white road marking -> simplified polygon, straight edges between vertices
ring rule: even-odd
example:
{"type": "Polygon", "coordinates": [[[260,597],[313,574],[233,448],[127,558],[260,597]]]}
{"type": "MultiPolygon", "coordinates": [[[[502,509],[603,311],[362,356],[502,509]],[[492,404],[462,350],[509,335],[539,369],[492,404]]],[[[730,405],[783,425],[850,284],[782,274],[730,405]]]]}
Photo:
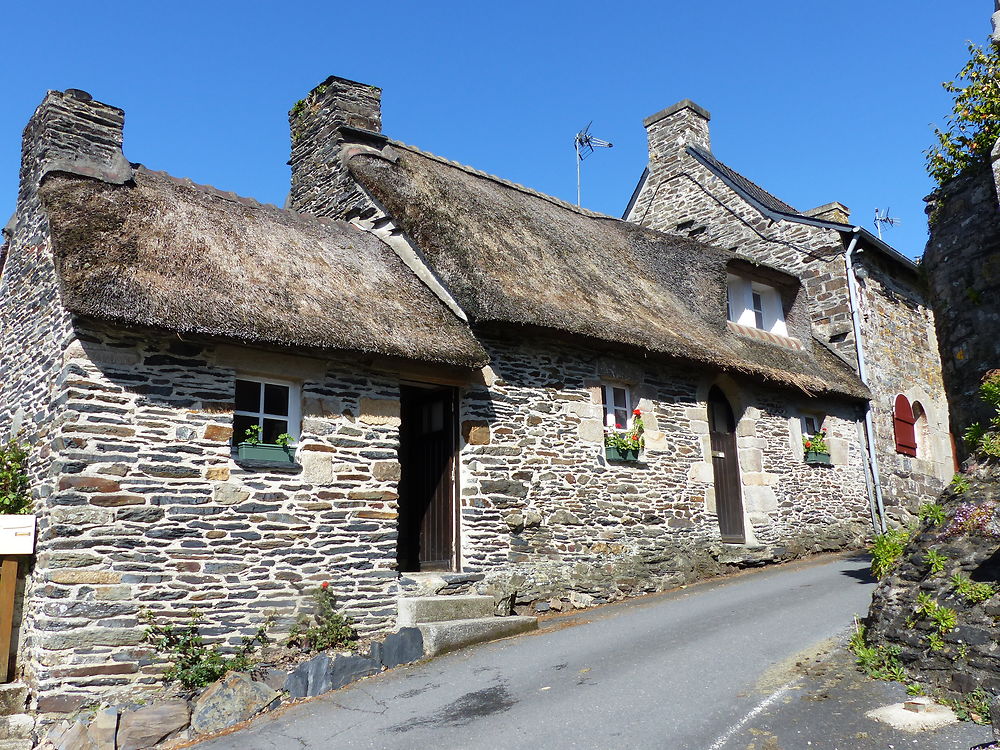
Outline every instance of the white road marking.
{"type": "Polygon", "coordinates": [[[738,722],[731,727],[707,749],[709,750],[721,750],[730,739],[752,719],[773,703],[779,699],[793,687],[798,680],[797,679],[789,682],[762,701],[750,711],[738,722]]]}

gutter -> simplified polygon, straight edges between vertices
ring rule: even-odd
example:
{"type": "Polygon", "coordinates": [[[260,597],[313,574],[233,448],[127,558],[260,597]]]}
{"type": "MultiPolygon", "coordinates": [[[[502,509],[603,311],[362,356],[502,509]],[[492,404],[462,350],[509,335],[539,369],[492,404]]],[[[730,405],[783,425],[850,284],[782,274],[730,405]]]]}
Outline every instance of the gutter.
{"type": "MultiPolygon", "coordinates": [[[[869,501],[872,517],[873,528],[878,533],[884,533],[887,529],[886,524],[875,439],[875,433],[870,400],[866,401],[864,428],[867,447],[867,457],[866,484],[869,484],[869,501]]],[[[853,227],[852,236],[845,255],[845,264],[848,283],[852,323],[858,362],[858,375],[864,386],[869,387],[867,368],[863,348],[860,319],[859,296],[852,258],[860,237],[864,231],[859,227],[853,227]]]]}

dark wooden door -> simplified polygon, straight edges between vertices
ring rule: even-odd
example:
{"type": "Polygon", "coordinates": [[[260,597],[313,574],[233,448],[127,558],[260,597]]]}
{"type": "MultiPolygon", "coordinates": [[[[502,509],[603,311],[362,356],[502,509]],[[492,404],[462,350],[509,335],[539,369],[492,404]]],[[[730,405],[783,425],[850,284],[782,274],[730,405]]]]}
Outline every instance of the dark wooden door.
{"type": "Polygon", "coordinates": [[[456,441],[455,410],[455,391],[449,388],[435,389],[403,386],[401,393],[400,461],[401,465],[397,562],[400,571],[455,570],[457,562],[456,534],[457,516],[454,475],[454,456],[456,441]]]}
{"type": "Polygon", "coordinates": [[[726,542],[741,543],[745,542],[745,535],[741,494],[741,478],[738,460],[735,421],[731,406],[721,390],[714,386],[709,393],[708,410],[717,514],[719,522],[722,540],[726,542]]]}

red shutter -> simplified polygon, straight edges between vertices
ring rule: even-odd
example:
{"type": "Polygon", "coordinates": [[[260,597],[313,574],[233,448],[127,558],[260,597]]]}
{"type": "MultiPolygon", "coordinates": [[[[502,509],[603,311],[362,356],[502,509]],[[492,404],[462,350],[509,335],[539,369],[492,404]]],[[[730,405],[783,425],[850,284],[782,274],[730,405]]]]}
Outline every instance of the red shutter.
{"type": "Polygon", "coordinates": [[[911,405],[905,396],[899,394],[895,400],[894,413],[894,430],[897,453],[914,457],[918,454],[914,427],[915,421],[911,405]]]}

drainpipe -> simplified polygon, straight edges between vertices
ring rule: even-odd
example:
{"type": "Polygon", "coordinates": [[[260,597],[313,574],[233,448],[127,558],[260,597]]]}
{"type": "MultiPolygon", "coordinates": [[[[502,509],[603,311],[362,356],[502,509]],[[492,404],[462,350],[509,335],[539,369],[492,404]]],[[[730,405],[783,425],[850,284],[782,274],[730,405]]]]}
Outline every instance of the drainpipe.
{"type": "MultiPolygon", "coordinates": [[[[871,404],[870,399],[865,406],[865,435],[867,446],[868,469],[874,492],[874,503],[870,491],[869,497],[872,514],[873,527],[877,533],[884,533],[886,529],[885,514],[881,487],[871,404]]],[[[853,330],[858,363],[859,378],[865,386],[869,387],[867,368],[862,343],[859,297],[852,256],[859,240],[861,228],[856,226],[852,230],[852,235],[845,257],[853,330]]]]}

